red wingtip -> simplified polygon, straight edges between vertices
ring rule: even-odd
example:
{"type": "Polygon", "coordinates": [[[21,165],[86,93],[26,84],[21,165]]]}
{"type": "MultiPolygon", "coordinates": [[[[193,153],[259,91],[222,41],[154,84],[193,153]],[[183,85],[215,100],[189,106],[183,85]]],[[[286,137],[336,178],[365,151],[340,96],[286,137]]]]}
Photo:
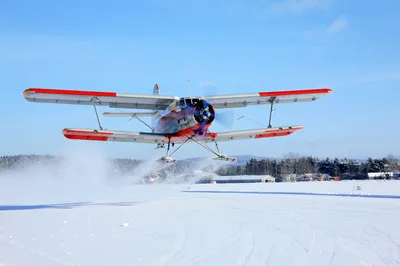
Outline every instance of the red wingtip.
{"type": "Polygon", "coordinates": [[[81,140],[102,141],[107,141],[109,137],[114,134],[111,132],[103,132],[105,131],[98,132],[86,130],[70,129],[63,129],[63,135],[67,138],[73,140],[81,140]]]}
{"type": "Polygon", "coordinates": [[[289,96],[293,95],[312,94],[323,94],[332,92],[332,89],[328,88],[318,88],[316,89],[310,89],[282,91],[263,92],[259,92],[259,95],[262,97],[266,97],[289,96]]]}
{"type": "Polygon", "coordinates": [[[112,92],[107,92],[91,91],[71,90],[58,89],[44,88],[29,88],[23,92],[25,97],[30,93],[47,94],[54,94],[84,96],[89,96],[108,97],[116,97],[118,93],[112,92]]]}
{"type": "Polygon", "coordinates": [[[276,137],[280,137],[289,135],[294,133],[295,131],[300,130],[304,128],[304,126],[296,126],[292,127],[287,127],[280,129],[272,129],[267,130],[263,133],[258,134],[254,137],[257,138],[263,138],[276,137]]]}
{"type": "Polygon", "coordinates": [[[31,90],[30,89],[26,89],[25,91],[24,89],[23,96],[26,98],[31,92],[31,90]]]}

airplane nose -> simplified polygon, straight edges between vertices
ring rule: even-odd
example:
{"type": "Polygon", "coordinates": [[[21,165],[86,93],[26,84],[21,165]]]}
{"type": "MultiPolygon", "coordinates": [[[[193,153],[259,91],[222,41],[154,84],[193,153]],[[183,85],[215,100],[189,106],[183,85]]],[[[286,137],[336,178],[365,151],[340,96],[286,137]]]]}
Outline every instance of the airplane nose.
{"type": "Polygon", "coordinates": [[[212,106],[204,100],[200,100],[195,106],[194,114],[195,116],[196,121],[201,124],[211,124],[214,119],[214,110],[212,106]]]}

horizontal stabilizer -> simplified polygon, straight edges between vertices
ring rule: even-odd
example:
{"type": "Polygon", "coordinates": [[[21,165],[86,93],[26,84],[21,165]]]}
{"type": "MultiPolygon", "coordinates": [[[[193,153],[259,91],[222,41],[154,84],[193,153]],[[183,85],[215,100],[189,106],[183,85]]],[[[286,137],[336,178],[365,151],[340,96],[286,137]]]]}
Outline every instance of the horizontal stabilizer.
{"type": "Polygon", "coordinates": [[[153,116],[158,113],[156,112],[104,112],[103,115],[109,117],[133,117],[135,116],[140,117],[144,117],[153,116]]]}

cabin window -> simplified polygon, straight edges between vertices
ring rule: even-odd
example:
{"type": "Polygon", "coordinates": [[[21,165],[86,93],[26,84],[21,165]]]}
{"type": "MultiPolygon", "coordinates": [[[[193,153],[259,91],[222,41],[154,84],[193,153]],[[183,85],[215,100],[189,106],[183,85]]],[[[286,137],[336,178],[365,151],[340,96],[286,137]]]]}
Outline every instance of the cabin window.
{"type": "Polygon", "coordinates": [[[198,99],[194,98],[195,99],[189,98],[180,98],[179,102],[179,106],[182,107],[190,106],[198,102],[198,99]]]}
{"type": "Polygon", "coordinates": [[[181,107],[185,107],[186,106],[185,99],[184,98],[180,98],[179,105],[181,107]]]}

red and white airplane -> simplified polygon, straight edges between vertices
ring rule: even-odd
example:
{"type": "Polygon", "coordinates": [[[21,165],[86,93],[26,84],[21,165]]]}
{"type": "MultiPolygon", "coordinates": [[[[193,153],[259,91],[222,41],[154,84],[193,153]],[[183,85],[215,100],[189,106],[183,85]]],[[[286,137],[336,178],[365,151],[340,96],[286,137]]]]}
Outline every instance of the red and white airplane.
{"type": "Polygon", "coordinates": [[[190,140],[196,143],[218,156],[214,159],[236,162],[236,158],[226,156],[219,151],[217,142],[245,139],[252,139],[285,136],[303,128],[303,126],[294,126],[272,127],[271,122],[273,104],[285,103],[308,102],[314,101],[332,92],[329,88],[267,92],[211,96],[207,97],[181,97],[160,95],[157,83],[153,89],[153,94],[134,94],[109,92],[30,88],[23,92],[24,97],[29,101],[33,102],[67,104],[88,105],[93,105],[99,125],[99,129],[83,129],[67,128],[63,129],[63,133],[66,138],[76,140],[107,141],[147,143],[157,144],[157,148],[163,148],[167,143],[167,151],[165,156],[160,159],[161,162],[175,162],[171,155],[190,140]],[[218,114],[216,109],[245,107],[266,104],[271,105],[269,117],[269,126],[265,128],[224,132],[210,132],[209,129],[218,114]],[[113,117],[134,117],[149,127],[152,132],[139,132],[108,130],[103,130],[98,115],[96,106],[107,106],[113,108],[144,109],[148,111],[140,112],[106,112],[102,115],[113,117]],[[151,117],[151,126],[144,122],[140,117],[151,117]],[[170,145],[182,144],[170,154],[170,145]],[[211,149],[206,143],[215,142],[216,150],[211,149]]]}

